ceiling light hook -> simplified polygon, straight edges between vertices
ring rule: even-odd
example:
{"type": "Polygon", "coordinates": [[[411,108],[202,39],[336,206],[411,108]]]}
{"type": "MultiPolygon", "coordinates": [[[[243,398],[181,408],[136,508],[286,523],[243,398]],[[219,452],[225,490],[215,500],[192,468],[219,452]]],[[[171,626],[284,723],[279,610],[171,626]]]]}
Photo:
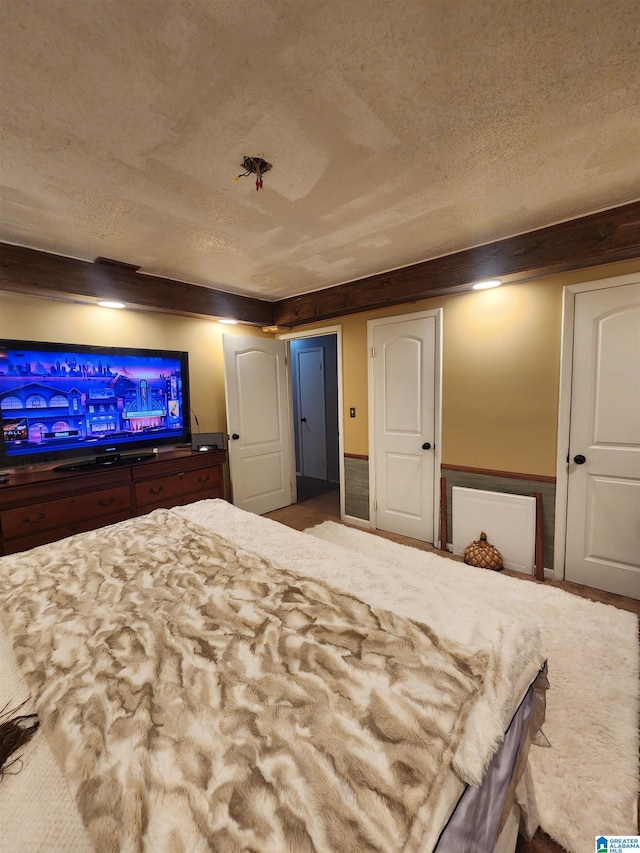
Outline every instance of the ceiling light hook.
{"type": "Polygon", "coordinates": [[[257,191],[263,188],[263,175],[272,168],[272,165],[260,157],[251,157],[245,156],[243,160],[242,166],[245,170],[238,178],[254,174],[256,175],[256,189],[257,191]]]}

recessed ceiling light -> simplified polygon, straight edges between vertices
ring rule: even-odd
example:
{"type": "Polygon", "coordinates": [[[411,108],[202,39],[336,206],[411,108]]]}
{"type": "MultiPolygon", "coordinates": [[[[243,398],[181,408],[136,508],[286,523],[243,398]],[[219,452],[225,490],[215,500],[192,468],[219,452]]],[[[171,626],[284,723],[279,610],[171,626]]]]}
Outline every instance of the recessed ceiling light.
{"type": "Polygon", "coordinates": [[[491,280],[480,281],[476,283],[472,286],[474,290],[481,290],[494,288],[499,286],[503,283],[498,279],[489,279],[491,280]]]}
{"type": "Polygon", "coordinates": [[[120,302],[104,300],[102,300],[97,303],[101,307],[117,309],[125,309],[125,304],[120,302]]]}
{"type": "Polygon", "coordinates": [[[223,318],[218,320],[218,322],[222,324],[234,325],[237,324],[237,320],[233,319],[229,319],[223,318]]]}

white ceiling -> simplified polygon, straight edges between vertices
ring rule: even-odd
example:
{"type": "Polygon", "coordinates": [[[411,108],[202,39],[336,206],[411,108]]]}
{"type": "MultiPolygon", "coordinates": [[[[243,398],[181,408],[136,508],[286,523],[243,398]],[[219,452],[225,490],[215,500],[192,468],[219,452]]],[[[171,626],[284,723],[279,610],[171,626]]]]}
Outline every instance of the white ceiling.
{"type": "Polygon", "coordinates": [[[102,256],[140,266],[144,272],[267,299],[278,299],[357,279],[600,210],[640,198],[640,2],[634,0],[215,0],[0,0],[0,154],[1,158],[0,241],[90,260],[102,256]],[[257,193],[254,177],[237,178],[245,155],[262,157],[274,165],[257,193]]]}

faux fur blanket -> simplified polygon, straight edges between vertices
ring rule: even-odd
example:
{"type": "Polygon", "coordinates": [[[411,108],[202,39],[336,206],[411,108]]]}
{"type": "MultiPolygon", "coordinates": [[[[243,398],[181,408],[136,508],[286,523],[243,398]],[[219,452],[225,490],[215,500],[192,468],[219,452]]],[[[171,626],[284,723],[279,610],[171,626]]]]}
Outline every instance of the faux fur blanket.
{"type": "Polygon", "coordinates": [[[63,769],[97,851],[296,851],[417,851],[472,706],[482,693],[488,659],[440,636],[425,625],[373,607],[322,582],[281,569],[164,509],[0,561],[0,600],[15,651],[32,690],[42,725],[63,769]]]}
{"type": "MultiPolygon", "coordinates": [[[[418,566],[402,567],[368,553],[359,553],[295,530],[271,520],[242,510],[220,499],[210,499],[175,508],[171,512],[220,535],[244,549],[257,553],[276,564],[350,592],[373,607],[392,610],[403,617],[428,624],[437,634],[469,649],[485,653],[489,662],[482,694],[473,705],[452,765],[457,776],[466,783],[479,785],[490,762],[503,740],[505,732],[519,703],[544,663],[547,655],[533,609],[529,619],[521,609],[516,615],[501,607],[499,592],[495,597],[496,607],[479,598],[475,590],[459,584],[452,588],[448,571],[444,570],[438,579],[418,566]]],[[[444,565],[455,569],[459,564],[441,558],[444,565]]],[[[376,539],[380,551],[386,540],[376,539]]]]}

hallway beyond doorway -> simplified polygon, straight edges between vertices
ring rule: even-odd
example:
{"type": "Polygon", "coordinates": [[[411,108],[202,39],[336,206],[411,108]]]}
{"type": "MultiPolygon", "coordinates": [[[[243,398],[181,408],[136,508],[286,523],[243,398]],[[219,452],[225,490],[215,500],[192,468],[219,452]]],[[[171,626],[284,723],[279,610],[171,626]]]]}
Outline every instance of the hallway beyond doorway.
{"type": "Polygon", "coordinates": [[[340,505],[339,484],[323,480],[308,477],[296,476],[297,492],[297,503],[304,503],[313,500],[314,507],[321,512],[325,512],[329,515],[335,517],[340,518],[340,505]]]}

